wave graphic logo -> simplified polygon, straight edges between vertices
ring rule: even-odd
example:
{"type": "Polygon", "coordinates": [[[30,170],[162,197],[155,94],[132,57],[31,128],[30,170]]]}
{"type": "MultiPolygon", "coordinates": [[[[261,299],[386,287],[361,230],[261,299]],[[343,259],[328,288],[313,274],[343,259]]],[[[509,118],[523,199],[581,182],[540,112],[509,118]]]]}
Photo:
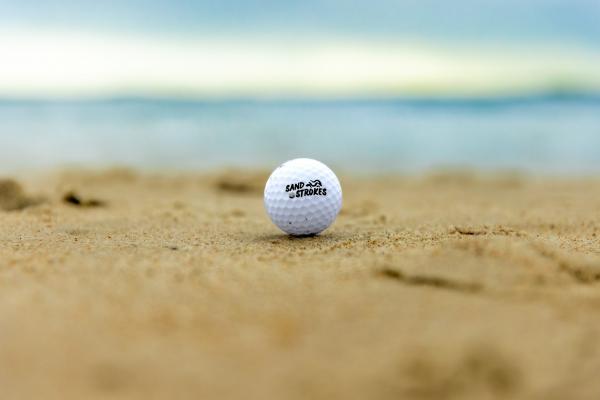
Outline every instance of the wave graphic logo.
{"type": "Polygon", "coordinates": [[[320,180],[316,179],[316,180],[309,181],[306,185],[306,187],[316,188],[321,187],[322,187],[322,184],[320,180]]]}

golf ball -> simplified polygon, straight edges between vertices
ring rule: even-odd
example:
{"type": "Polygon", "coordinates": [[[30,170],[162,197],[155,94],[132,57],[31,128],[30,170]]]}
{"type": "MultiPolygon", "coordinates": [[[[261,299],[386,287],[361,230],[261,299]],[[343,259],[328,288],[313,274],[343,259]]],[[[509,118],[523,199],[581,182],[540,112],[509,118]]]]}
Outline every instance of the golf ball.
{"type": "Polygon", "coordinates": [[[298,158],[286,162],[279,166],[270,176],[265,186],[264,197],[265,208],[273,223],[286,233],[293,235],[308,235],[317,234],[328,228],[334,221],[341,208],[342,202],[342,192],[340,183],[334,172],[321,162],[306,158],[298,158]]]}

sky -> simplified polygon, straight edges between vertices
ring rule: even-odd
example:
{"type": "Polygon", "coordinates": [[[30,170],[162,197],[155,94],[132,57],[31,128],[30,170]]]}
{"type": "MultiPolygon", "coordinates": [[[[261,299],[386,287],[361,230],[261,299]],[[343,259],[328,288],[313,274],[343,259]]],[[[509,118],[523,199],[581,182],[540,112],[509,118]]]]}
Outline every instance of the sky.
{"type": "Polygon", "coordinates": [[[254,96],[274,97],[417,96],[486,96],[569,91],[600,92],[600,2],[596,0],[465,0],[442,1],[424,0],[375,1],[333,0],[292,2],[271,0],[227,1],[152,0],[90,1],[60,0],[0,0],[0,46],[5,57],[0,66],[0,97],[104,97],[108,96],[221,97],[254,96]]]}

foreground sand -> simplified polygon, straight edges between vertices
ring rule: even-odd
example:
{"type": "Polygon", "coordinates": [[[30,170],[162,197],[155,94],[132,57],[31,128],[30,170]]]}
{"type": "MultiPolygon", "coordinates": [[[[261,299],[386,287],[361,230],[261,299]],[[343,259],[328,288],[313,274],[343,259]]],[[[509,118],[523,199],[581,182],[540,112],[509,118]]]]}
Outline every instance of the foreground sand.
{"type": "Polygon", "coordinates": [[[0,399],[350,399],[449,398],[598,399],[600,390],[600,181],[563,181],[535,180],[509,176],[478,178],[465,173],[417,178],[344,178],[345,204],[336,225],[318,237],[295,239],[282,234],[267,220],[262,205],[263,173],[153,176],[115,170],[107,173],[65,173],[47,177],[19,177],[28,195],[6,185],[0,192],[0,206],[17,210],[0,212],[0,399]],[[62,199],[71,190],[70,204],[62,199]]]}

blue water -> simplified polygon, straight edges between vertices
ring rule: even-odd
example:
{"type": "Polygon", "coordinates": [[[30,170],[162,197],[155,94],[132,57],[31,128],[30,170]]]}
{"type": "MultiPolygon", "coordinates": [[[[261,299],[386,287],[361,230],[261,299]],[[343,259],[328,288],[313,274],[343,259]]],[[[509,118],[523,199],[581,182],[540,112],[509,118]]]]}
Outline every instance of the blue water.
{"type": "Polygon", "coordinates": [[[74,102],[0,101],[0,171],[79,165],[94,167],[121,165],[138,168],[184,170],[233,166],[270,168],[284,160],[300,156],[317,158],[337,168],[350,171],[413,173],[441,167],[473,167],[491,170],[507,169],[546,174],[600,174],[600,98],[576,96],[537,97],[491,100],[444,100],[284,101],[232,101],[210,102],[162,101],[138,99],[74,102]]]}

